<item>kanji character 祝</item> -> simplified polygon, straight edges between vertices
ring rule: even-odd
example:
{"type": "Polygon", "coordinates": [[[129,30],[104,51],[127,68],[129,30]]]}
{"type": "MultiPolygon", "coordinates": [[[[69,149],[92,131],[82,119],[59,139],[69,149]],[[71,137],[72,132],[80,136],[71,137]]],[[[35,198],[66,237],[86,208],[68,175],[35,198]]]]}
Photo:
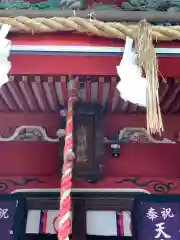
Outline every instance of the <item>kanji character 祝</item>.
{"type": "Polygon", "coordinates": [[[174,213],[173,215],[171,208],[162,208],[161,215],[162,213],[162,217],[165,221],[167,218],[173,218],[174,217],[174,213]]]}

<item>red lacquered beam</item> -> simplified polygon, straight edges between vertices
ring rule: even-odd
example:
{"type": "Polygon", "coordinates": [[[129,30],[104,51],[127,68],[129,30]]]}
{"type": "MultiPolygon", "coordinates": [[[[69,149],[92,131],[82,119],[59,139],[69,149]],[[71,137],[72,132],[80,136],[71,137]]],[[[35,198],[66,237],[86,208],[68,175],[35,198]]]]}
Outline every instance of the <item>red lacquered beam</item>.
{"type": "Polygon", "coordinates": [[[75,89],[76,81],[71,80],[69,83],[68,100],[68,108],[66,124],[65,146],[64,147],[64,162],[63,166],[61,184],[60,205],[60,217],[58,233],[58,239],[61,240],[69,240],[69,235],[71,234],[72,218],[71,200],[72,178],[73,162],[75,158],[75,155],[73,151],[73,106],[74,102],[76,102],[78,98],[78,92],[76,88],[75,89]]]}

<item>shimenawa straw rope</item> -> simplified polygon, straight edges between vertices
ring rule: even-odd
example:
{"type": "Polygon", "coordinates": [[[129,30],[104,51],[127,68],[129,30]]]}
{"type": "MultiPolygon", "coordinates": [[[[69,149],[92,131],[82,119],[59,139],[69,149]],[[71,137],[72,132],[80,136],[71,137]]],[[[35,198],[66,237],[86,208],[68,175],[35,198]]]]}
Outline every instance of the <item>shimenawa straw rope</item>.
{"type": "MultiPolygon", "coordinates": [[[[60,17],[44,18],[46,17],[31,18],[23,16],[16,17],[0,17],[0,26],[5,23],[12,26],[11,31],[14,32],[24,32],[32,34],[36,33],[55,32],[73,32],[86,33],[89,35],[95,35],[104,37],[109,38],[113,38],[124,39],[128,36],[134,39],[134,32],[136,32],[138,28],[138,24],[129,23],[113,22],[104,22],[92,19],[87,19],[76,17],[72,17],[66,18],[60,17]]],[[[151,31],[152,39],[162,41],[180,40],[180,26],[178,25],[176,26],[152,26],[151,31]]]]}
{"type": "Polygon", "coordinates": [[[161,135],[161,134],[164,129],[163,130],[163,125],[160,107],[158,88],[159,88],[158,73],[158,66],[157,62],[155,49],[152,42],[153,41],[152,36],[152,32],[150,24],[149,24],[145,21],[140,21],[139,26],[135,35],[135,51],[137,55],[137,63],[144,73],[146,79],[148,83],[147,88],[147,129],[148,133],[153,134],[157,134],[161,135]]]}

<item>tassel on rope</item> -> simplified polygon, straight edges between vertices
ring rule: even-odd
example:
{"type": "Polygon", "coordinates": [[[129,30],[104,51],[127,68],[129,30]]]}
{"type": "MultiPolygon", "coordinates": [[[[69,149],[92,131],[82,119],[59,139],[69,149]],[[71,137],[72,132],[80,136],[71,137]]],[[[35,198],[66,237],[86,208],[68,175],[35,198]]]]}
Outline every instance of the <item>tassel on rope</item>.
{"type": "Polygon", "coordinates": [[[72,222],[72,209],[71,196],[72,182],[72,178],[73,162],[75,158],[75,155],[73,151],[73,105],[75,101],[77,101],[78,97],[77,93],[78,93],[75,87],[76,83],[76,80],[72,80],[69,82],[68,103],[68,108],[66,124],[65,146],[64,147],[64,160],[62,172],[61,186],[60,203],[60,209],[59,214],[60,212],[58,235],[58,240],[69,240],[69,235],[71,234],[72,222]]]}
{"type": "Polygon", "coordinates": [[[152,32],[151,25],[145,21],[141,21],[137,30],[136,29],[135,40],[135,51],[137,55],[137,58],[136,58],[138,66],[141,68],[144,73],[147,83],[148,83],[147,88],[147,129],[148,133],[153,134],[157,134],[162,135],[160,134],[164,131],[162,119],[160,107],[158,88],[159,88],[158,73],[158,64],[157,62],[155,49],[153,45],[152,32]]]}

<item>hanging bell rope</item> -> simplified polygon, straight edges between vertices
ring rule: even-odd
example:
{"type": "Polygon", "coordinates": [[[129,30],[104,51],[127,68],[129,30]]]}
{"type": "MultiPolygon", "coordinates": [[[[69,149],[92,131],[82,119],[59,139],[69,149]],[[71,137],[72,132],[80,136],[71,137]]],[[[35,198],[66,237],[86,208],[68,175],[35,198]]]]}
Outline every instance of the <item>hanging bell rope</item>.
{"type": "Polygon", "coordinates": [[[164,131],[162,119],[159,100],[159,95],[158,90],[159,86],[158,77],[158,64],[157,62],[155,49],[152,42],[152,40],[153,42],[151,25],[145,21],[140,21],[139,26],[135,35],[135,51],[137,55],[137,63],[144,73],[146,79],[148,83],[147,88],[147,131],[151,134],[157,134],[162,135],[160,134],[164,131]]]}
{"type": "Polygon", "coordinates": [[[58,240],[69,240],[69,235],[71,234],[72,220],[72,203],[71,199],[72,181],[72,176],[73,168],[75,157],[73,150],[73,107],[74,103],[78,100],[78,96],[77,91],[75,87],[77,80],[70,80],[69,84],[68,95],[68,108],[66,124],[65,142],[64,149],[64,161],[62,171],[61,188],[60,199],[59,220],[58,236],[58,240]]]}

